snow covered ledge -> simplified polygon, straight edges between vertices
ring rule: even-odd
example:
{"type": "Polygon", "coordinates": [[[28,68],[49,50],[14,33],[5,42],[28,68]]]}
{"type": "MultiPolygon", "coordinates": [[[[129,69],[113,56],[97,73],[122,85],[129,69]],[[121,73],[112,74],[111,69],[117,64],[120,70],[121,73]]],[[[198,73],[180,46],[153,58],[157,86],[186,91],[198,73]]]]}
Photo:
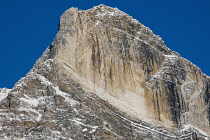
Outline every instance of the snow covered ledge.
{"type": "Polygon", "coordinates": [[[8,93],[12,90],[10,89],[4,88],[0,88],[0,101],[4,99],[8,96],[8,93]]]}
{"type": "Polygon", "coordinates": [[[193,133],[193,132],[197,132],[198,135],[200,135],[206,139],[204,140],[210,140],[210,136],[206,133],[200,129],[196,127],[193,126],[193,125],[187,124],[189,125],[184,125],[182,129],[179,131],[182,133],[186,133],[179,138],[183,139],[187,137],[193,133]]]}

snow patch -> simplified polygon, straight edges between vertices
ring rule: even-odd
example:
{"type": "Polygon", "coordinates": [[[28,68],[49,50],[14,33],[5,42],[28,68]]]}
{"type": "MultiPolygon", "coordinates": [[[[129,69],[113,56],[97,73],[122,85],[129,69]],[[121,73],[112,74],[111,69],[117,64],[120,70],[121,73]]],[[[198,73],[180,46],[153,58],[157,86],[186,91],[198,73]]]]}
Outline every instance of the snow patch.
{"type": "Polygon", "coordinates": [[[0,93],[0,101],[4,99],[8,96],[8,93],[0,93]]]}
{"type": "Polygon", "coordinates": [[[88,131],[88,130],[89,129],[85,128],[81,131],[85,132],[88,131]]]}
{"type": "MultiPolygon", "coordinates": [[[[113,30],[125,33],[125,34],[134,38],[135,39],[148,45],[151,45],[149,43],[137,37],[126,32],[117,28],[113,28],[113,30]]],[[[155,47],[155,49],[156,49],[156,48],[155,47]]]]}
{"type": "MultiPolygon", "coordinates": [[[[93,126],[88,124],[84,124],[84,123],[80,121],[82,120],[77,118],[72,120],[74,122],[75,122],[80,125],[84,126],[88,128],[97,129],[99,127],[97,126],[93,126]]],[[[84,129],[83,128],[83,130],[84,130],[84,129]]]]}
{"type": "Polygon", "coordinates": [[[187,131],[191,129],[192,130],[194,130],[198,132],[208,138],[209,138],[208,134],[203,131],[200,129],[191,125],[192,124],[187,124],[189,125],[184,125],[184,127],[185,128],[181,129],[181,132],[187,131]]]}
{"type": "Polygon", "coordinates": [[[97,20],[96,24],[94,25],[96,26],[101,23],[100,22],[100,21],[97,20]]]}
{"type": "Polygon", "coordinates": [[[74,100],[69,97],[68,98],[68,94],[64,92],[60,91],[59,87],[58,86],[56,87],[52,87],[56,90],[56,94],[61,96],[64,97],[66,101],[70,103],[72,105],[76,105],[77,101],[74,100]]]}
{"type": "Polygon", "coordinates": [[[89,133],[91,134],[97,131],[95,130],[97,129],[92,129],[89,133]]]}
{"type": "Polygon", "coordinates": [[[41,120],[42,114],[38,113],[38,116],[36,120],[39,121],[41,120]]]}
{"type": "Polygon", "coordinates": [[[29,96],[25,95],[23,95],[27,98],[20,97],[22,98],[18,98],[21,100],[31,105],[32,106],[37,107],[39,102],[38,101],[37,99],[30,98],[29,96]]]}
{"type": "Polygon", "coordinates": [[[113,8],[106,6],[102,4],[103,5],[96,6],[91,9],[87,10],[88,11],[93,12],[97,11],[96,17],[97,16],[103,16],[101,17],[106,16],[119,16],[128,15],[126,13],[122,11],[117,8],[113,8]]]}
{"type": "Polygon", "coordinates": [[[48,80],[48,79],[43,76],[39,74],[36,74],[36,75],[41,82],[42,84],[47,85],[53,85],[53,83],[48,80]]]}
{"type": "Polygon", "coordinates": [[[131,21],[132,23],[139,24],[139,21],[135,19],[132,18],[131,21]]]}
{"type": "Polygon", "coordinates": [[[166,81],[173,82],[168,79],[163,79],[163,76],[162,75],[166,73],[170,73],[172,72],[171,67],[171,66],[175,65],[175,64],[178,60],[178,56],[176,55],[165,55],[164,54],[165,58],[163,61],[163,66],[159,69],[157,73],[153,75],[153,77],[151,79],[152,82],[154,79],[164,80],[166,81]]]}
{"type": "Polygon", "coordinates": [[[42,114],[38,113],[40,112],[36,110],[31,108],[22,108],[22,107],[18,109],[19,111],[32,112],[37,114],[38,115],[36,119],[36,121],[40,121],[42,116],[42,114]]]}
{"type": "Polygon", "coordinates": [[[12,89],[3,88],[1,89],[0,90],[0,101],[4,99],[8,96],[8,94],[11,90],[12,89]]]}
{"type": "Polygon", "coordinates": [[[168,60],[166,61],[172,65],[175,64],[176,61],[177,63],[178,57],[175,55],[164,55],[166,60],[168,60]]]}

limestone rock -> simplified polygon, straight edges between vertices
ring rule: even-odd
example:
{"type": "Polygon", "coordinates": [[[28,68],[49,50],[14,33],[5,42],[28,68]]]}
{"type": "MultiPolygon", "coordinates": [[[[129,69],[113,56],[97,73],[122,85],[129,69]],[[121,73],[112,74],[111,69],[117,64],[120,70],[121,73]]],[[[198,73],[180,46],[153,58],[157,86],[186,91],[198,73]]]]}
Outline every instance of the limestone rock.
{"type": "Polygon", "coordinates": [[[166,47],[163,40],[149,29],[127,14],[116,8],[112,8],[104,5],[100,5],[85,11],[75,8],[71,8],[64,12],[60,19],[59,30],[51,46],[44,52],[42,57],[38,59],[34,66],[28,74],[17,82],[12,90],[0,102],[0,139],[15,139],[19,138],[32,139],[171,139],[209,139],[210,131],[210,105],[209,101],[210,95],[210,78],[202,73],[200,69],[189,61],[181,57],[178,53],[173,51],[166,47]]]}

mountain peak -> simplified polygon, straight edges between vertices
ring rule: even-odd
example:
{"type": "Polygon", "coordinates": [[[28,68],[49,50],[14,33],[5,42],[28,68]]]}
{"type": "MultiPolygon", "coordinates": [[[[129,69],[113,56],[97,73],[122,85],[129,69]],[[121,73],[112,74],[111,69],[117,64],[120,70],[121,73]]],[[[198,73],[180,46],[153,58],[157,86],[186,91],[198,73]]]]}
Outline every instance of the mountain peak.
{"type": "MultiPolygon", "coordinates": [[[[92,7],[94,8],[88,9],[90,10],[103,9],[110,10],[113,9],[111,10],[117,9],[119,8],[115,8],[102,4],[101,4],[97,6],[92,7]]],[[[88,11],[88,10],[87,10],[87,11],[88,11]]]]}
{"type": "Polygon", "coordinates": [[[51,46],[47,48],[43,55],[36,63],[32,69],[26,76],[18,81],[8,95],[4,96],[0,102],[0,139],[18,139],[22,138],[31,139],[127,139],[191,139],[209,139],[210,130],[209,127],[210,121],[209,117],[210,83],[209,78],[196,66],[167,47],[162,39],[153,33],[150,29],[120,10],[103,5],[100,5],[88,10],[84,11],[77,8],[71,8],[64,12],[60,19],[59,30],[51,46]]]}

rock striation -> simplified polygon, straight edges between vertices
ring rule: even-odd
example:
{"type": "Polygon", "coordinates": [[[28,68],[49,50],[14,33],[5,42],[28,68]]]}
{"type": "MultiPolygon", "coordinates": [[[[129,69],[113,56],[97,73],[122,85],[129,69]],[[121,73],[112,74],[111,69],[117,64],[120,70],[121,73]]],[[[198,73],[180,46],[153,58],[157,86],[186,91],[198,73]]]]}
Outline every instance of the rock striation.
{"type": "Polygon", "coordinates": [[[178,53],[173,51],[166,47],[163,40],[149,29],[127,14],[116,8],[112,8],[104,5],[100,5],[85,11],[75,8],[71,8],[64,12],[60,19],[59,29],[53,42],[46,50],[28,74],[17,82],[12,90],[6,90],[10,93],[1,98],[0,103],[0,139],[15,139],[19,138],[32,139],[166,139],[209,139],[210,131],[210,78],[202,73],[200,69],[189,61],[181,57],[178,53]]]}

